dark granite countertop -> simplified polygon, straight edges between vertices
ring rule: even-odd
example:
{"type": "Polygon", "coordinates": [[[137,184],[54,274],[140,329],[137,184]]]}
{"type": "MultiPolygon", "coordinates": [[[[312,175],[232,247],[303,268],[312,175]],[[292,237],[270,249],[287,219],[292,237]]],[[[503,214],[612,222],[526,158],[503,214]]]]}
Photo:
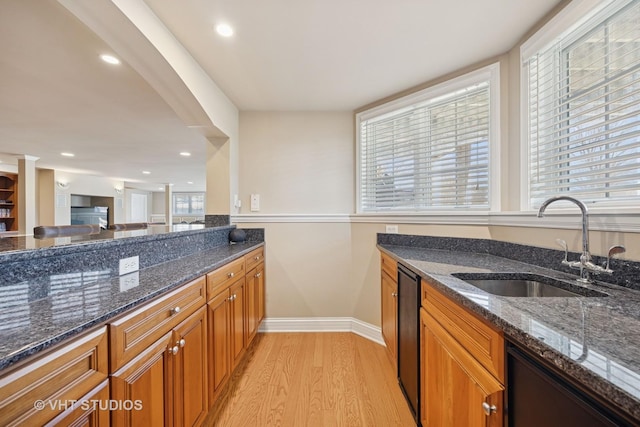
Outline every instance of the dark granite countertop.
{"type": "Polygon", "coordinates": [[[0,370],[88,329],[101,324],[141,303],[145,302],[240,257],[254,249],[263,246],[264,242],[249,242],[235,245],[225,244],[199,251],[180,258],[154,265],[127,276],[113,277],[110,271],[83,271],[48,275],[41,278],[17,282],[0,287],[0,298],[2,310],[0,314],[0,370]]]}
{"type": "Polygon", "coordinates": [[[153,225],[143,229],[118,231],[112,230],[102,230],[98,233],[58,237],[37,238],[32,235],[0,235],[0,255],[4,256],[9,255],[15,256],[20,255],[38,256],[51,250],[59,250],[63,248],[73,249],[87,245],[113,244],[114,241],[118,241],[122,244],[126,244],[132,237],[137,238],[148,239],[167,237],[175,233],[183,234],[186,232],[197,233],[206,229],[204,225],[195,224],[153,225]]]}
{"type": "Polygon", "coordinates": [[[609,294],[605,297],[574,297],[528,298],[506,297],[492,295],[453,276],[454,273],[482,273],[513,272],[538,274],[575,283],[576,276],[493,255],[459,251],[378,244],[378,248],[423,277],[428,277],[437,289],[502,330],[508,338],[522,345],[561,369],[569,376],[626,411],[640,421],[640,291],[602,282],[583,286],[609,294]]]}

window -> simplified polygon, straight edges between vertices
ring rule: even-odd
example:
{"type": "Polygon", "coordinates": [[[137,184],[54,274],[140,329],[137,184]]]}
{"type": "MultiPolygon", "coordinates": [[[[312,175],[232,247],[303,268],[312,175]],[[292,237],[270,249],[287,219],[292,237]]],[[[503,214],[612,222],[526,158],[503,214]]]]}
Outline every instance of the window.
{"type": "Polygon", "coordinates": [[[640,25],[640,2],[614,1],[596,11],[543,47],[523,56],[525,90],[527,95],[528,183],[528,208],[534,208],[550,196],[569,193],[585,202],[629,204],[640,199],[640,25]]]}
{"type": "Polygon", "coordinates": [[[496,114],[491,114],[497,106],[497,89],[498,69],[497,64],[473,73],[357,115],[359,162],[359,212],[423,212],[431,210],[451,210],[460,208],[488,210],[490,206],[490,154],[496,143],[494,133],[496,114]]]}
{"type": "Polygon", "coordinates": [[[173,193],[173,215],[205,215],[205,207],[204,203],[205,197],[205,193],[173,193]]]}

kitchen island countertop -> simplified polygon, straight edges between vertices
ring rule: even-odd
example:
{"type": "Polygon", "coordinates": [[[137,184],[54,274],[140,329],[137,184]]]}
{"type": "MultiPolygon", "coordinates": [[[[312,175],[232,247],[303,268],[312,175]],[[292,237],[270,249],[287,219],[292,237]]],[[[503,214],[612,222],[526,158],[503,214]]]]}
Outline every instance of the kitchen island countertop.
{"type": "Polygon", "coordinates": [[[0,371],[28,357],[96,326],[101,325],[142,303],[163,294],[242,256],[264,244],[264,242],[248,242],[240,244],[225,244],[195,252],[183,257],[143,268],[130,279],[122,281],[108,270],[87,271],[83,268],[73,272],[54,274],[0,286],[0,304],[3,309],[0,315],[0,371]]]}

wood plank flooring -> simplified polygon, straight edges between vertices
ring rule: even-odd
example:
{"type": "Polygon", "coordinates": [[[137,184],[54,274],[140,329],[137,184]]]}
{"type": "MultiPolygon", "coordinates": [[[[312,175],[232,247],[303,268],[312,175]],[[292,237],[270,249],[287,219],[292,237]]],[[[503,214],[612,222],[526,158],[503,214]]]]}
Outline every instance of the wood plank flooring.
{"type": "Polygon", "coordinates": [[[205,421],[206,426],[254,427],[269,426],[382,426],[416,426],[398,385],[394,369],[384,347],[352,333],[269,333],[258,335],[246,357],[205,421]]]}

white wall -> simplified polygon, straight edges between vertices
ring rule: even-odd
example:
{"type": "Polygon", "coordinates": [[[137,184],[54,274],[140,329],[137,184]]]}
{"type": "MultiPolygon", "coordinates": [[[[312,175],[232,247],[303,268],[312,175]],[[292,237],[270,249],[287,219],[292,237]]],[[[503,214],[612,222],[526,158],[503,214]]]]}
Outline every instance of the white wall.
{"type": "MultiPolygon", "coordinates": [[[[355,175],[353,114],[344,112],[242,112],[240,116],[240,194],[243,204],[242,213],[231,217],[240,227],[265,227],[267,270],[267,317],[353,317],[374,325],[380,325],[380,272],[379,253],[375,246],[376,233],[385,231],[384,222],[348,216],[354,212],[354,179],[355,175]],[[252,213],[249,209],[249,195],[257,192],[261,197],[261,211],[252,213]]],[[[536,228],[500,225],[409,224],[394,220],[402,234],[430,235],[492,239],[553,248],[557,237],[567,240],[572,251],[580,251],[579,215],[575,214],[576,228],[566,229],[536,228]]],[[[626,244],[628,251],[623,258],[640,260],[640,233],[591,231],[593,254],[603,255],[612,244],[626,244]]],[[[512,162],[519,156],[518,140],[513,139],[517,110],[503,114],[502,135],[502,164],[512,162]]],[[[512,166],[503,169],[503,208],[517,210],[519,196],[519,169],[512,166]]],[[[504,72],[502,76],[503,105],[514,105],[514,86],[508,76],[514,73],[504,72]]],[[[512,56],[503,56],[503,68],[509,68],[513,62],[512,56]]]]}
{"type": "Polygon", "coordinates": [[[260,194],[260,214],[294,213],[299,214],[348,214],[354,210],[354,173],[353,114],[348,112],[241,112],[240,117],[240,195],[243,206],[240,213],[250,213],[250,194],[260,194]]]}

